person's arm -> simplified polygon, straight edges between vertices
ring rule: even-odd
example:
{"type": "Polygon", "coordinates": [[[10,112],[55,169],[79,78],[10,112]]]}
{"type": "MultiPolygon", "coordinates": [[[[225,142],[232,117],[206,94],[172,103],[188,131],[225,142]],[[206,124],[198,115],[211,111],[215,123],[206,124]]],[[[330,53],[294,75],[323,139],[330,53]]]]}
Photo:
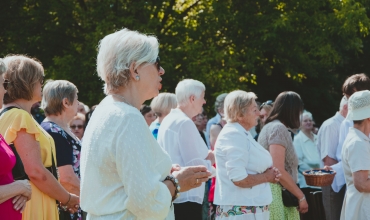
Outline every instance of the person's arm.
{"type": "Polygon", "coordinates": [[[370,179],[368,178],[369,174],[369,170],[361,170],[357,171],[352,174],[353,178],[354,185],[357,190],[362,193],[370,193],[370,179]]]}
{"type": "Polygon", "coordinates": [[[73,154],[73,147],[71,144],[62,134],[54,132],[48,129],[46,129],[53,139],[55,144],[57,163],[59,174],[59,182],[67,191],[72,193],[76,195],[80,195],[80,181],[77,176],[74,172],[73,168],[75,156],[73,154]]]}
{"type": "Polygon", "coordinates": [[[285,188],[295,196],[300,201],[299,206],[299,211],[303,213],[307,212],[308,208],[307,200],[303,199],[304,197],[305,197],[302,191],[300,190],[291,176],[285,169],[285,154],[286,150],[284,146],[275,144],[273,144],[269,146],[270,153],[272,157],[274,166],[275,167],[281,172],[280,182],[284,188],[285,188]],[[301,201],[302,198],[303,200],[301,201]]]}
{"type": "Polygon", "coordinates": [[[233,182],[234,184],[235,185],[242,188],[250,188],[257,185],[268,182],[273,183],[277,183],[279,179],[280,176],[280,174],[278,178],[276,172],[273,168],[268,168],[264,173],[260,174],[249,174],[247,177],[240,181],[237,181],[233,182]]]}
{"type": "Polygon", "coordinates": [[[217,125],[211,125],[210,132],[210,141],[211,149],[214,150],[215,144],[218,136],[221,131],[221,127],[217,125]]]}
{"type": "Polygon", "coordinates": [[[17,136],[14,142],[17,151],[21,158],[24,165],[25,171],[29,178],[32,183],[40,190],[44,193],[53,198],[59,201],[70,209],[70,211],[75,212],[78,210],[79,201],[79,197],[75,195],[69,193],[64,189],[50,172],[43,166],[41,158],[41,152],[39,142],[36,141],[34,135],[26,133],[25,129],[21,129],[21,130],[17,132],[17,136]]]}
{"type": "MultiPolygon", "coordinates": [[[[320,128],[318,136],[318,144],[320,144],[320,152],[319,150],[320,158],[324,164],[324,166],[330,166],[335,164],[339,162],[336,159],[336,150],[338,146],[338,142],[339,136],[338,138],[339,132],[339,128],[337,128],[333,126],[329,126],[324,124],[322,128],[320,128]]],[[[336,124],[331,124],[334,125],[336,124]]]]}
{"type": "Polygon", "coordinates": [[[31,188],[27,182],[29,180],[19,180],[21,181],[16,181],[12,183],[4,185],[0,185],[0,204],[6,201],[19,195],[24,195],[28,197],[28,201],[31,197],[31,188]]]}
{"type": "Polygon", "coordinates": [[[338,161],[328,156],[327,156],[324,158],[323,159],[324,166],[331,166],[337,163],[338,163],[338,161]]]}
{"type": "Polygon", "coordinates": [[[76,195],[80,195],[80,181],[74,172],[72,165],[64,165],[66,166],[62,166],[58,167],[58,169],[60,177],[59,179],[60,183],[67,191],[72,193],[76,195]]]}

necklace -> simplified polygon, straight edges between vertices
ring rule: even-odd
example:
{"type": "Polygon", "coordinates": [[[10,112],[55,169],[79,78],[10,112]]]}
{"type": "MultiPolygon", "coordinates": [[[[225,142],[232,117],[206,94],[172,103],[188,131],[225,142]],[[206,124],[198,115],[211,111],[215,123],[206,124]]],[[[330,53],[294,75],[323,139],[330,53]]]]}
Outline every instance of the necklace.
{"type": "Polygon", "coordinates": [[[125,98],[125,97],[122,96],[117,94],[111,94],[109,95],[115,96],[122,99],[123,101],[124,102],[129,105],[133,107],[135,107],[133,105],[128,102],[125,98]]]}

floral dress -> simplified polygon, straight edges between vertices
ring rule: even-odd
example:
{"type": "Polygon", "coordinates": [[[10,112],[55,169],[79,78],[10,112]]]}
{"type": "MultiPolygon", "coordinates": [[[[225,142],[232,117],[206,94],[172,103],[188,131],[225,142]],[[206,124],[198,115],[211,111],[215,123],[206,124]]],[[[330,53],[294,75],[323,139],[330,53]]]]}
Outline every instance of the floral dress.
{"type": "MultiPolygon", "coordinates": [[[[57,162],[57,167],[59,167],[67,165],[71,165],[77,177],[80,179],[80,161],[81,143],[79,139],[70,135],[58,125],[53,122],[48,121],[46,122],[42,122],[41,125],[53,138],[55,143],[57,162]]],[[[82,218],[81,214],[81,210],[74,214],[69,214],[69,211],[66,212],[61,209],[59,209],[60,216],[60,220],[70,219],[73,220],[81,220],[82,218]]]]}

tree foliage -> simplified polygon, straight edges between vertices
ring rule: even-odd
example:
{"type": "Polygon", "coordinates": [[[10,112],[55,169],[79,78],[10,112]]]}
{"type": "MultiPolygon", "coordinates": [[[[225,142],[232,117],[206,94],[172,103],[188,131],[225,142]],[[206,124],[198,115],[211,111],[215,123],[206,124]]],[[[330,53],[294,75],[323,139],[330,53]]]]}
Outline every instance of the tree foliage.
{"type": "Polygon", "coordinates": [[[318,122],[330,117],[337,110],[341,96],[341,85],[346,77],[356,72],[367,72],[370,67],[368,63],[370,42],[368,37],[370,25],[369,15],[370,3],[366,1],[336,0],[313,0],[309,1],[287,0],[263,0],[259,1],[241,0],[170,0],[166,1],[120,0],[53,0],[16,0],[3,2],[0,12],[0,21],[3,26],[0,30],[0,50],[2,57],[9,53],[26,54],[38,58],[44,65],[47,78],[68,80],[76,84],[79,89],[79,99],[90,105],[98,103],[104,96],[102,92],[103,83],[96,74],[95,63],[98,42],[106,35],[124,27],[142,32],[156,35],[161,43],[160,50],[161,63],[166,72],[163,78],[163,91],[173,92],[178,81],[184,78],[193,78],[202,81],[207,87],[206,95],[208,101],[207,110],[211,109],[215,96],[223,92],[239,89],[255,92],[261,102],[275,98],[281,91],[292,90],[301,94],[307,110],[311,111],[318,122]]]}

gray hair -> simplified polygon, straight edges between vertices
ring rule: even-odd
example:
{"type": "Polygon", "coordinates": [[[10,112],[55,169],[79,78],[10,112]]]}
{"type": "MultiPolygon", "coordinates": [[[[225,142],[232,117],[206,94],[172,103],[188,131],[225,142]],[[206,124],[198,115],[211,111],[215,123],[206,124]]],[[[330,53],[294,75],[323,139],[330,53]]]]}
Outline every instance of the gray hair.
{"type": "Polygon", "coordinates": [[[106,36],[99,42],[98,49],[99,49],[97,57],[97,71],[99,76],[105,83],[104,92],[107,94],[112,91],[116,91],[120,87],[126,86],[130,81],[130,67],[132,64],[135,71],[141,64],[155,63],[158,55],[159,50],[158,48],[159,44],[156,37],[143,34],[126,28],[106,36]]]}
{"type": "Polygon", "coordinates": [[[348,98],[347,100],[346,96],[343,96],[341,100],[339,110],[341,111],[342,110],[344,105],[348,104],[348,98]]]}
{"type": "Polygon", "coordinates": [[[0,59],[0,75],[6,72],[7,68],[3,60],[4,59],[0,59]]]}
{"type": "Polygon", "coordinates": [[[215,102],[215,111],[217,114],[219,110],[222,109],[223,109],[224,105],[224,101],[228,93],[223,93],[219,95],[218,95],[215,102]]]}
{"type": "Polygon", "coordinates": [[[258,97],[252,92],[248,92],[240,90],[236,90],[234,91],[229,93],[226,97],[224,101],[224,105],[225,119],[228,122],[237,122],[239,117],[244,116],[242,115],[246,114],[248,108],[253,102],[258,97]]]}
{"type": "Polygon", "coordinates": [[[43,89],[43,95],[41,104],[41,108],[45,111],[45,115],[58,115],[62,114],[64,110],[63,101],[64,98],[67,98],[69,105],[73,105],[72,104],[76,98],[78,91],[77,87],[72,83],[68,81],[64,80],[48,80],[43,89]]]}
{"type": "Polygon", "coordinates": [[[203,83],[197,80],[189,79],[185,79],[181,81],[177,84],[175,91],[175,92],[177,99],[178,105],[181,106],[187,105],[189,101],[189,99],[193,94],[196,98],[200,98],[201,94],[205,91],[205,87],[203,83]]]}
{"type": "Polygon", "coordinates": [[[311,114],[310,112],[305,110],[301,115],[301,121],[303,121],[303,118],[307,116],[308,117],[312,120],[313,120],[312,112],[311,114]]]}
{"type": "Polygon", "coordinates": [[[152,100],[150,105],[152,109],[158,117],[160,117],[166,115],[170,112],[170,110],[177,107],[177,102],[176,95],[172,93],[161,93],[152,100]]]}

